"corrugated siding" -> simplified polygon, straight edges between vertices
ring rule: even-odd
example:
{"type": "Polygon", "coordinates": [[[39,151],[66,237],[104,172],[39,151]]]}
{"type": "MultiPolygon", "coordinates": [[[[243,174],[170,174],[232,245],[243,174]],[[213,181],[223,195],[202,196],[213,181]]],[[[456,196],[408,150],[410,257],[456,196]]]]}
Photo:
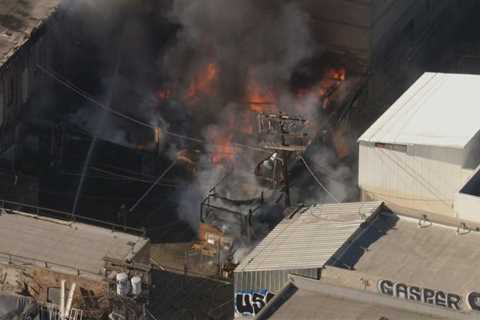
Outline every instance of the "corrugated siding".
{"type": "Polygon", "coordinates": [[[319,205],[304,208],[292,218],[286,218],[248,255],[236,269],[237,272],[249,271],[292,270],[314,268],[321,268],[331,257],[358,229],[365,219],[380,208],[382,202],[357,202],[350,203],[319,205]]]}
{"type": "Polygon", "coordinates": [[[266,289],[274,293],[279,291],[287,283],[289,274],[295,274],[314,279],[319,279],[320,268],[314,268],[312,269],[303,269],[283,270],[261,271],[239,272],[234,273],[234,292],[243,291],[256,291],[266,289]]]}
{"type": "Polygon", "coordinates": [[[453,199],[455,194],[465,181],[466,172],[462,167],[464,157],[463,150],[458,149],[427,146],[409,145],[407,153],[375,147],[371,144],[361,142],[359,157],[359,184],[362,190],[366,192],[371,199],[380,200],[407,208],[451,216],[455,215],[453,208],[453,199]]]}

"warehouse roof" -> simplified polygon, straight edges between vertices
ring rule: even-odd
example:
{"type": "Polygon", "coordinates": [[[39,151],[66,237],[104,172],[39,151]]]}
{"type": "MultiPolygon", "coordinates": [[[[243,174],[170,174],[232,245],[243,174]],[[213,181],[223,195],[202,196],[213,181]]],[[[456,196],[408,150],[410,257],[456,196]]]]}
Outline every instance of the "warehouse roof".
{"type": "Polygon", "coordinates": [[[47,218],[43,218],[22,213],[6,213],[2,210],[0,214],[0,260],[12,258],[29,264],[34,263],[60,269],[64,271],[78,271],[92,275],[100,275],[104,265],[104,257],[122,260],[132,259],[149,241],[142,237],[120,232],[114,232],[110,230],[86,224],[47,218]]]}
{"type": "Polygon", "coordinates": [[[429,73],[424,73],[361,137],[358,141],[400,144],[415,144],[463,148],[474,136],[480,130],[480,124],[477,119],[480,118],[480,109],[477,104],[480,99],[480,75],[429,73]]]}
{"type": "Polygon", "coordinates": [[[316,280],[307,279],[292,275],[292,280],[261,312],[257,317],[258,320],[263,319],[279,320],[284,319],[318,319],[341,320],[377,320],[382,319],[395,320],[414,319],[419,320],[474,319],[474,317],[465,312],[455,312],[431,306],[374,294],[363,291],[328,285],[316,280]]]}
{"type": "Polygon", "coordinates": [[[36,28],[40,27],[45,20],[50,16],[62,0],[2,0],[0,3],[0,67],[22,46],[27,42],[36,28]]]}
{"type": "Polygon", "coordinates": [[[362,274],[366,274],[380,278],[398,281],[408,284],[431,288],[440,288],[447,291],[461,294],[480,288],[480,269],[475,267],[480,259],[480,232],[466,227],[454,227],[397,215],[393,213],[382,212],[375,217],[343,254],[337,262],[337,266],[346,266],[362,274]]]}
{"type": "Polygon", "coordinates": [[[235,272],[271,270],[284,270],[318,268],[323,266],[344,244],[348,239],[352,237],[368,217],[379,211],[382,206],[382,202],[359,202],[351,203],[316,205],[301,208],[295,215],[286,218],[248,255],[236,269],[235,272]]]}

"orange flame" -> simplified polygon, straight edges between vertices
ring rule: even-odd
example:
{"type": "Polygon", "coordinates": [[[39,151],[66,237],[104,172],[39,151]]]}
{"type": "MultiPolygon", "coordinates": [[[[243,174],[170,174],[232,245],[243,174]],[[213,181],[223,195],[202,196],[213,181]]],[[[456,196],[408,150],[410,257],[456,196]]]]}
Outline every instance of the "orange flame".
{"type": "Polygon", "coordinates": [[[170,89],[166,88],[162,88],[158,90],[156,94],[157,98],[161,101],[165,101],[171,98],[172,96],[172,92],[170,89]]]}
{"type": "Polygon", "coordinates": [[[225,135],[227,136],[219,137],[215,144],[215,146],[214,150],[212,154],[211,160],[213,164],[217,165],[224,162],[228,162],[233,160],[235,156],[235,150],[233,146],[231,141],[232,139],[232,135],[225,135]]]}
{"type": "Polygon", "coordinates": [[[343,81],[346,80],[346,69],[344,68],[332,68],[327,71],[327,77],[333,80],[339,81],[343,81]]]}
{"type": "Polygon", "coordinates": [[[317,93],[320,99],[321,104],[323,109],[327,109],[330,104],[330,96],[338,87],[341,83],[346,80],[346,68],[330,68],[326,73],[325,77],[318,83],[317,88],[317,93]]]}
{"type": "Polygon", "coordinates": [[[254,120],[251,114],[247,113],[244,113],[243,117],[241,118],[240,125],[240,130],[242,133],[250,135],[254,133],[254,128],[253,126],[254,120]]]}
{"type": "Polygon", "coordinates": [[[276,110],[276,99],[274,94],[271,89],[261,87],[257,82],[253,81],[249,83],[247,88],[248,102],[250,110],[256,112],[261,112],[272,111],[276,110]]]}
{"type": "Polygon", "coordinates": [[[218,76],[218,68],[216,64],[211,63],[201,70],[197,76],[195,76],[187,91],[187,97],[192,98],[196,97],[201,94],[209,96],[213,96],[215,93],[214,83],[218,76]]]}

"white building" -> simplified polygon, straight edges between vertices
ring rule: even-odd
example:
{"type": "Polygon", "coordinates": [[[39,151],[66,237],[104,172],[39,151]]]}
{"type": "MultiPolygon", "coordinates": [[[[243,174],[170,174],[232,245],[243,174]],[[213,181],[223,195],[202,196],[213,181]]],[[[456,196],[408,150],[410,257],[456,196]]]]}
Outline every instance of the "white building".
{"type": "Polygon", "coordinates": [[[476,75],[425,73],[359,138],[359,183],[363,199],[383,200],[390,207],[400,212],[410,213],[414,210],[421,213],[442,215],[461,220],[480,222],[480,210],[475,213],[475,204],[480,209],[480,202],[476,198],[476,180],[464,185],[473,175],[480,161],[479,131],[480,127],[480,76],[476,75]]]}

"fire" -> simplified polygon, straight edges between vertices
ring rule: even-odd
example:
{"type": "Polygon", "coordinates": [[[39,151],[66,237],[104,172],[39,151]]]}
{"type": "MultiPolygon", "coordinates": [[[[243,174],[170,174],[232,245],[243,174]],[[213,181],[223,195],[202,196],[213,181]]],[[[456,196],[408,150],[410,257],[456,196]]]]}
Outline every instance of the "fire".
{"type": "Polygon", "coordinates": [[[196,97],[201,94],[209,96],[213,96],[215,93],[214,83],[218,76],[218,68],[216,64],[210,63],[197,74],[194,78],[187,91],[187,98],[192,98],[196,97]]]}
{"type": "Polygon", "coordinates": [[[248,102],[250,110],[256,112],[264,112],[268,111],[272,112],[276,110],[276,99],[274,94],[272,90],[267,88],[261,87],[257,82],[253,81],[249,83],[247,88],[248,102]]]}
{"type": "Polygon", "coordinates": [[[335,91],[341,84],[342,82],[346,80],[346,68],[331,68],[327,70],[327,71],[324,77],[317,85],[317,93],[320,100],[320,103],[323,109],[328,109],[330,104],[331,96],[335,91]]]}
{"type": "Polygon", "coordinates": [[[342,124],[334,131],[333,136],[333,141],[337,156],[339,159],[343,159],[349,156],[351,152],[349,144],[348,129],[345,124],[342,124]]]}
{"type": "Polygon", "coordinates": [[[345,81],[346,79],[346,69],[344,68],[332,68],[327,71],[327,77],[337,81],[345,81]]]}
{"type": "Polygon", "coordinates": [[[242,133],[251,135],[252,134],[254,133],[253,122],[254,124],[254,119],[252,118],[252,114],[246,113],[244,113],[240,120],[240,126],[239,128],[242,133]]]}
{"type": "Polygon", "coordinates": [[[219,137],[215,144],[211,160],[213,164],[217,165],[224,162],[228,162],[233,160],[235,156],[235,150],[232,144],[232,135],[224,135],[226,136],[219,137]]]}
{"type": "Polygon", "coordinates": [[[161,101],[165,101],[169,100],[172,96],[172,90],[165,88],[161,88],[163,89],[159,89],[156,94],[157,98],[161,101]]]}

